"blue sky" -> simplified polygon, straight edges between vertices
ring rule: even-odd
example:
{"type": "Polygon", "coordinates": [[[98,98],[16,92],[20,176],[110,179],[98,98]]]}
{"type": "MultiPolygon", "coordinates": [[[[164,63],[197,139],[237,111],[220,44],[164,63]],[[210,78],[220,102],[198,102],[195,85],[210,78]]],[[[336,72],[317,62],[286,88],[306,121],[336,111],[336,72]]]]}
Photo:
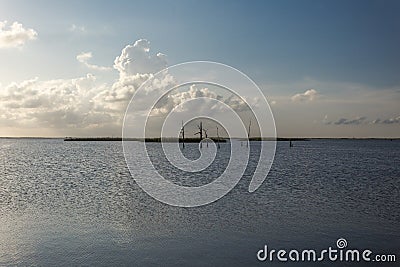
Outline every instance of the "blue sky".
{"type": "MultiPolygon", "coordinates": [[[[28,42],[21,47],[0,49],[0,83],[4,88],[13,82],[20,82],[37,77],[42,81],[56,79],[72,79],[80,77],[90,72],[75,59],[81,52],[91,52],[93,56],[89,62],[102,66],[112,67],[115,58],[125,46],[143,38],[150,40],[152,53],[162,52],[167,55],[169,65],[194,60],[210,60],[224,63],[239,69],[251,77],[271,99],[279,100],[314,88],[320,95],[340,99],[356,98],[360,99],[374,93],[393,99],[400,85],[400,30],[400,1],[61,1],[0,1],[0,21],[18,22],[27,28],[34,29],[38,34],[36,40],[28,42]]],[[[320,111],[319,118],[332,117],[332,123],[344,118],[363,117],[367,110],[349,109],[348,113],[333,112],[333,117],[320,111]]],[[[392,108],[380,113],[368,114],[369,120],[397,118],[400,114],[394,103],[389,103],[392,108]]],[[[369,133],[373,136],[378,135],[395,136],[399,123],[393,123],[392,128],[369,133]]],[[[97,79],[112,84],[118,77],[118,72],[96,75],[97,79]]],[[[361,130],[348,127],[343,135],[359,134],[361,130]]],[[[281,124],[289,123],[290,114],[285,114],[281,120],[281,124]]],[[[306,129],[296,134],[308,135],[306,129]]],[[[316,117],[310,117],[308,121],[316,121],[316,117]]],[[[321,129],[321,135],[329,134],[321,129]]],[[[340,131],[335,131],[335,135],[340,135],[340,131]]],[[[296,107],[287,107],[290,111],[296,107]]]]}

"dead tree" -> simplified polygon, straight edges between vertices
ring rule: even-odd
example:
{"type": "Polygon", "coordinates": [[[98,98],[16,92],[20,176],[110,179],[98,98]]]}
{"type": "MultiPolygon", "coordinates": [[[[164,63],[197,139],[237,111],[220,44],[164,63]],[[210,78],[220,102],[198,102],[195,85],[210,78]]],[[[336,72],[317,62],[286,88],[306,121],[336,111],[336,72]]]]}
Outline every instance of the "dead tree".
{"type": "Polygon", "coordinates": [[[218,150],[220,148],[219,137],[218,125],[216,126],[217,136],[217,144],[218,150]]]}
{"type": "Polygon", "coordinates": [[[202,148],[203,132],[202,122],[200,120],[200,124],[198,126],[199,132],[196,132],[195,135],[199,134],[200,138],[200,148],[202,148]]]}
{"type": "Polygon", "coordinates": [[[208,142],[207,137],[208,139],[208,134],[207,133],[208,129],[203,129],[203,131],[204,131],[207,145],[208,148],[208,142]]]}
{"type": "MultiPolygon", "coordinates": [[[[183,144],[182,148],[185,148],[185,134],[183,121],[182,120],[182,125],[180,133],[182,137],[182,146],[183,144]]],[[[178,141],[179,143],[179,140],[178,141]]]]}

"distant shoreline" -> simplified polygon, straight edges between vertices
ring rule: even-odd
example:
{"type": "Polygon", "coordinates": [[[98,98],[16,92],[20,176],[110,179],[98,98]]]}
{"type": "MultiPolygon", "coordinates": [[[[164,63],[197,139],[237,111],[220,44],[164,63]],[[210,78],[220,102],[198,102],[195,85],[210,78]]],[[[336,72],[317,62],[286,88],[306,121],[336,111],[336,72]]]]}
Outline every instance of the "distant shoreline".
{"type": "MultiPolygon", "coordinates": [[[[392,138],[388,137],[353,137],[355,138],[347,137],[295,137],[291,138],[287,137],[269,138],[253,137],[248,140],[253,141],[274,141],[272,140],[281,141],[300,141],[323,140],[400,140],[400,137],[396,137],[392,138]]],[[[123,137],[0,137],[0,139],[28,139],[53,140],[76,141],[122,141],[123,137]]],[[[185,142],[189,143],[194,142],[199,142],[199,138],[185,138],[185,142]]],[[[125,141],[143,141],[143,138],[124,138],[125,141]]],[[[160,138],[147,138],[146,141],[149,142],[161,142],[160,138]]],[[[162,141],[169,142],[176,142],[177,138],[170,137],[172,138],[166,138],[162,141]]],[[[226,142],[229,138],[220,138],[220,142],[226,142]]],[[[240,140],[245,141],[248,139],[242,138],[230,138],[236,140],[240,140]]],[[[214,141],[218,141],[217,138],[209,138],[214,141]]]]}
{"type": "MultiPolygon", "coordinates": [[[[193,143],[197,143],[201,140],[198,138],[185,138],[185,140],[176,138],[132,138],[110,137],[68,137],[63,139],[65,140],[63,141],[122,141],[122,140],[126,141],[157,142],[178,142],[193,143]]],[[[203,139],[204,142],[210,141],[210,139],[215,142],[221,142],[223,143],[227,141],[226,139],[222,138],[216,139],[218,138],[210,138],[208,139],[203,139]]]]}
{"type": "MultiPolygon", "coordinates": [[[[400,138],[299,138],[301,137],[291,138],[282,137],[274,138],[267,138],[255,137],[253,138],[249,138],[249,141],[300,141],[323,140],[400,140],[400,138]]],[[[162,138],[132,138],[110,137],[98,137],[100,138],[92,137],[80,137],[74,138],[64,138],[64,141],[123,141],[121,140],[128,141],[134,141],[157,142],[161,142],[161,139],[162,138]]],[[[245,141],[248,139],[242,138],[220,138],[218,142],[226,142],[231,139],[234,140],[245,141]]],[[[184,142],[189,143],[197,143],[201,140],[198,138],[185,138],[184,142]]],[[[177,142],[178,140],[177,138],[164,138],[162,141],[165,142],[177,142]]],[[[216,138],[208,138],[217,143],[218,139],[216,138]]],[[[183,140],[179,139],[179,142],[183,142],[183,140]]],[[[206,141],[206,139],[203,140],[206,141]]]]}

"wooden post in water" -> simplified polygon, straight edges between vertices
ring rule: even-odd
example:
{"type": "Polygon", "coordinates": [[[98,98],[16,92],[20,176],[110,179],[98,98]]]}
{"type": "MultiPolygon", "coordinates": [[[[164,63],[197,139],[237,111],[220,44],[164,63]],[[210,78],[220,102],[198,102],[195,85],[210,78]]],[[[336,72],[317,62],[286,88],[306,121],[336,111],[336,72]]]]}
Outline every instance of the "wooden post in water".
{"type": "Polygon", "coordinates": [[[217,134],[217,148],[219,149],[220,148],[219,137],[218,126],[216,126],[217,134]]]}
{"type": "Polygon", "coordinates": [[[249,122],[248,133],[248,138],[247,147],[249,147],[250,137],[251,122],[251,118],[249,122]]]}
{"type": "MultiPolygon", "coordinates": [[[[181,136],[182,134],[182,143],[183,145],[182,147],[184,150],[185,146],[185,138],[184,125],[182,120],[181,136]]],[[[179,138],[178,141],[179,143],[179,138]]]]}
{"type": "MultiPolygon", "coordinates": [[[[207,139],[208,138],[208,134],[207,133],[208,129],[203,129],[203,130],[205,134],[205,138],[207,139]]],[[[206,140],[207,146],[208,148],[208,140],[206,140]]]]}

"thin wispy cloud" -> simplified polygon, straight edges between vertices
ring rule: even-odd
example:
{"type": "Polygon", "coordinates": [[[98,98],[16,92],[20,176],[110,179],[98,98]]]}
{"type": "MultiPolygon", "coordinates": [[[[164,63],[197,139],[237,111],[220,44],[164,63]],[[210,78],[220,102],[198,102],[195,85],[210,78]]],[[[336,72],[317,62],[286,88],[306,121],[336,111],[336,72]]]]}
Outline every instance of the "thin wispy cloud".
{"type": "Polygon", "coordinates": [[[396,116],[398,117],[394,117],[385,119],[381,119],[379,118],[371,122],[371,124],[389,124],[387,125],[394,124],[400,124],[400,116],[396,116]]]}
{"type": "Polygon", "coordinates": [[[90,69],[98,71],[108,71],[113,69],[110,67],[101,66],[94,64],[89,63],[89,60],[93,57],[91,52],[84,52],[76,56],[76,59],[90,69]]]}
{"type": "Polygon", "coordinates": [[[400,123],[400,116],[399,116],[395,118],[391,118],[383,120],[382,124],[389,124],[400,123]]]}
{"type": "Polygon", "coordinates": [[[322,121],[323,124],[330,125],[368,125],[366,124],[375,125],[383,125],[400,124],[400,116],[389,118],[383,119],[379,118],[372,120],[369,119],[365,116],[361,116],[353,118],[340,118],[336,120],[332,121],[328,121],[328,115],[325,115],[322,121]]]}
{"type": "Polygon", "coordinates": [[[333,123],[333,124],[338,125],[359,125],[365,123],[366,119],[366,117],[357,117],[353,119],[341,118],[333,123]]]}
{"type": "Polygon", "coordinates": [[[26,42],[37,39],[37,32],[33,29],[29,28],[25,28],[22,24],[18,22],[14,22],[8,26],[8,21],[0,21],[0,48],[18,47],[22,47],[26,42]]]}

